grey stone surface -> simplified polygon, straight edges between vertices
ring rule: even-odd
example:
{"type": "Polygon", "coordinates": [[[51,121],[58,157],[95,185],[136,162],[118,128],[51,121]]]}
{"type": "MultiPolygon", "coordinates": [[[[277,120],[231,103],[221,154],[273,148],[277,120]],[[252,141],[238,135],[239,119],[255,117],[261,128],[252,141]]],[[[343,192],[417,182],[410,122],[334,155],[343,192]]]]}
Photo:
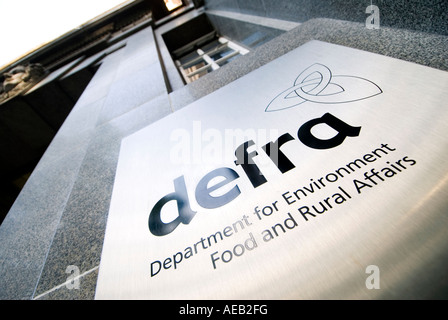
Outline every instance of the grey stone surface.
{"type": "MultiPolygon", "coordinates": [[[[0,227],[0,299],[32,299],[49,250],[52,244],[55,231],[59,225],[62,214],[75,182],[89,142],[95,127],[96,121],[104,99],[100,95],[95,98],[89,99],[89,105],[78,102],[51,143],[0,227]]],[[[90,84],[94,84],[102,74],[97,74],[90,84]]]]}
{"type": "Polygon", "coordinates": [[[378,6],[380,10],[380,20],[382,26],[406,29],[448,35],[448,2],[444,0],[430,0],[426,1],[416,0],[400,0],[396,1],[390,0],[322,0],[318,1],[312,0],[297,0],[293,1],[287,0],[205,0],[205,5],[207,9],[214,10],[225,10],[274,18],[300,22],[305,22],[311,19],[320,18],[327,18],[364,23],[368,15],[365,12],[367,7],[371,4],[378,6]]]}
{"type": "Polygon", "coordinates": [[[75,277],[74,273],[69,271],[72,269],[68,269],[68,273],[65,275],[69,278],[66,282],[61,284],[42,294],[35,297],[34,300],[93,300],[95,291],[97,277],[98,275],[98,267],[92,270],[83,274],[80,274],[79,277],[75,277]]]}
{"type": "Polygon", "coordinates": [[[129,111],[158,96],[167,92],[165,84],[162,69],[159,60],[152,29],[148,28],[130,37],[125,48],[123,50],[120,64],[115,66],[117,69],[113,83],[110,89],[98,121],[100,125],[116,117],[129,111]]]}
{"type": "Polygon", "coordinates": [[[168,98],[166,94],[155,98],[139,107],[107,123],[97,127],[94,136],[91,140],[74,185],[56,232],[36,292],[37,296],[65,282],[68,276],[65,272],[67,266],[74,265],[79,267],[82,274],[99,265],[106,222],[110,200],[112,193],[121,140],[128,135],[171,113],[168,98]]]}
{"type": "MultiPolygon", "coordinates": [[[[216,90],[309,41],[315,39],[381,54],[448,71],[448,36],[385,27],[378,30],[367,30],[363,22],[351,22],[328,19],[312,19],[260,46],[248,54],[188,85],[177,89],[170,93],[163,88],[164,79],[158,76],[160,69],[147,77],[132,61],[144,65],[145,72],[158,68],[157,56],[140,54],[140,50],[150,52],[156,49],[147,47],[143,38],[150,39],[153,31],[149,28],[136,35],[140,40],[108,55],[58,133],[0,228],[0,299],[93,299],[105,228],[119,154],[121,139],[216,90]],[[80,288],[69,290],[66,285],[68,275],[65,270],[70,264],[80,267],[80,288]],[[116,96],[120,103],[111,98],[120,89],[135,96],[126,101],[116,96]],[[129,83],[119,82],[122,78],[143,85],[134,91],[129,83]]],[[[439,278],[434,276],[421,281],[435,281],[439,278]]],[[[221,1],[221,4],[238,3],[234,1],[221,1]]],[[[437,292],[429,293],[425,297],[433,297],[437,292]]],[[[267,11],[268,0],[262,0],[267,11]]],[[[437,267],[434,272],[442,271],[437,267]]]]}
{"type": "MultiPolygon", "coordinates": [[[[130,37],[127,46],[103,64],[85,94],[90,95],[90,89],[102,96],[101,109],[96,119],[91,113],[90,122],[94,121],[94,133],[90,138],[88,147],[57,228],[34,296],[39,298],[49,291],[52,296],[68,292],[63,290],[51,290],[65,282],[68,276],[65,272],[68,265],[78,266],[83,274],[98,266],[100,257],[107,214],[114,181],[115,170],[122,138],[138,129],[151,123],[170,113],[171,110],[159,63],[155,63],[157,57],[151,28],[130,37]],[[99,87],[99,93],[95,90],[99,87]]],[[[79,112],[71,115],[62,129],[60,140],[64,137],[64,130],[69,131],[70,125],[82,120],[83,115],[79,112]]],[[[82,96],[80,109],[88,113],[91,107],[84,105],[87,100],[82,96]]],[[[80,291],[94,290],[94,286],[81,286],[80,291]]],[[[80,295],[78,291],[68,291],[72,294],[80,295]]],[[[92,292],[85,292],[86,296],[92,295],[92,292]]]]}
{"type": "Polygon", "coordinates": [[[120,55],[116,53],[111,55],[105,59],[103,68],[96,74],[49,146],[15,202],[0,228],[0,299],[32,299],[33,297],[55,235],[74,184],[94,131],[99,113],[113,79],[116,69],[112,68],[120,55]]]}
{"type": "Polygon", "coordinates": [[[2,224],[0,231],[0,268],[1,272],[0,283],[0,299],[32,299],[37,282],[46,259],[47,253],[53,239],[54,231],[58,226],[61,214],[71,190],[72,185],[75,180],[83,154],[80,150],[75,150],[62,156],[56,161],[47,163],[43,161],[34,171],[31,177],[2,224]]]}
{"type": "MultiPolygon", "coordinates": [[[[27,183],[2,224],[0,230],[0,259],[2,275],[0,279],[0,298],[25,299],[32,298],[36,284],[36,279],[38,279],[48,251],[53,239],[54,231],[58,226],[62,212],[77,176],[80,164],[85,154],[89,134],[93,128],[92,124],[76,125],[68,119],[67,127],[61,128],[62,134],[57,136],[48,147],[47,151],[33,172],[27,183]],[[73,134],[73,130],[78,131],[78,135],[73,134]]],[[[95,119],[92,110],[94,106],[89,111],[91,116],[95,119]]]]}

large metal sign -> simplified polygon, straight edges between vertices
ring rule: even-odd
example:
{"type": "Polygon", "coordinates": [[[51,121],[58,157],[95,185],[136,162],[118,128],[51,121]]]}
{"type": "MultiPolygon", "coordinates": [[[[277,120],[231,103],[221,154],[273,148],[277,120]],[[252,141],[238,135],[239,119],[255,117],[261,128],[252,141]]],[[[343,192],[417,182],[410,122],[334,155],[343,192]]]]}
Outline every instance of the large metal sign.
{"type": "Polygon", "coordinates": [[[447,197],[448,73],[379,55],[316,41],[312,41],[123,140],[108,219],[96,293],[96,299],[332,299],[383,297],[411,286],[410,280],[429,263],[437,264],[436,256],[447,249],[447,197]]]}

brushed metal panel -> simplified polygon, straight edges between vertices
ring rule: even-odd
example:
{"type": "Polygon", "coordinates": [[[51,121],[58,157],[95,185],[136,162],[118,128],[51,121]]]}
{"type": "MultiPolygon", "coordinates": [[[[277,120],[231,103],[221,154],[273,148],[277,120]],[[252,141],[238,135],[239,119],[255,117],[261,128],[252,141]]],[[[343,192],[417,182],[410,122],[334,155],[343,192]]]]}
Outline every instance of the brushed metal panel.
{"type": "Polygon", "coordinates": [[[96,292],[96,299],[339,299],[418,298],[446,288],[445,275],[428,274],[428,270],[444,270],[447,247],[448,164],[446,156],[448,129],[448,73],[379,55],[316,41],[312,41],[123,140],[108,220],[96,292]],[[279,138],[280,152],[275,156],[275,146],[271,144],[271,157],[263,147],[279,138]],[[150,213],[159,209],[160,217],[152,213],[154,231],[149,230],[150,213]]]}

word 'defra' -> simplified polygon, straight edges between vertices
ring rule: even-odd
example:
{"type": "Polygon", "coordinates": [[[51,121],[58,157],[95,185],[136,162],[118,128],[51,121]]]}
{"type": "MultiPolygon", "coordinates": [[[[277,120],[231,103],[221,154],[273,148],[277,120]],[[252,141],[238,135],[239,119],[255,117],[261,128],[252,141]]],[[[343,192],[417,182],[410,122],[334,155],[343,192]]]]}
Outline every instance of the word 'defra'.
{"type": "MultiPolygon", "coordinates": [[[[150,232],[156,236],[163,236],[171,233],[181,224],[189,224],[196,214],[192,207],[184,176],[174,179],[174,192],[168,194],[163,197],[155,204],[150,213],[148,223],[150,232]],[[166,223],[162,220],[162,209],[169,201],[176,201],[178,211],[176,219],[166,223]]],[[[348,137],[355,137],[359,135],[361,127],[355,127],[348,124],[329,113],[325,113],[322,117],[313,119],[301,125],[297,132],[297,136],[300,142],[311,149],[329,149],[340,145],[348,137]],[[337,132],[331,139],[321,139],[312,134],[313,126],[325,124],[337,132]]],[[[198,205],[207,209],[213,209],[222,207],[235,199],[242,193],[237,183],[223,195],[213,196],[213,192],[235,181],[241,177],[234,169],[227,167],[220,167],[208,173],[200,180],[195,189],[195,198],[198,205]],[[220,182],[214,184],[209,182],[220,176],[220,182]]],[[[247,151],[256,144],[253,140],[248,140],[235,149],[235,165],[241,167],[254,189],[264,184],[268,181],[252,158],[258,155],[258,151],[247,151]]],[[[261,147],[282,174],[296,168],[292,161],[280,150],[284,144],[296,140],[289,132],[278,137],[277,141],[272,141],[261,147]]]]}

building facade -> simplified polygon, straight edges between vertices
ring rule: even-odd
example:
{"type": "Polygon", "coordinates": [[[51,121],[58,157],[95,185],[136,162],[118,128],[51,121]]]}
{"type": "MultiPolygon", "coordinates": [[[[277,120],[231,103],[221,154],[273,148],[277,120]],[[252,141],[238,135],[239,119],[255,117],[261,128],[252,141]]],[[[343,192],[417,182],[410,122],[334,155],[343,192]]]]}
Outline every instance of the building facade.
{"type": "MultiPolygon", "coordinates": [[[[442,71],[448,71],[448,2],[442,1],[374,1],[375,9],[366,10],[372,3],[367,1],[182,0],[170,11],[163,1],[136,0],[128,2],[16,62],[4,69],[0,117],[3,149],[8,151],[1,157],[5,216],[0,228],[0,299],[94,299],[105,234],[122,140],[127,137],[209,95],[311,41],[316,40],[398,59],[442,71]],[[31,73],[31,65],[41,69],[32,80],[8,81],[13,75],[31,73]]],[[[406,299],[447,298],[448,292],[445,263],[448,259],[445,236],[430,251],[429,260],[412,268],[398,280],[394,289],[366,293],[359,298],[406,299]]],[[[446,182],[441,184],[441,193],[447,190],[446,182]]],[[[426,235],[424,241],[431,241],[431,237],[426,235]]],[[[341,293],[337,298],[348,298],[341,293]]]]}

